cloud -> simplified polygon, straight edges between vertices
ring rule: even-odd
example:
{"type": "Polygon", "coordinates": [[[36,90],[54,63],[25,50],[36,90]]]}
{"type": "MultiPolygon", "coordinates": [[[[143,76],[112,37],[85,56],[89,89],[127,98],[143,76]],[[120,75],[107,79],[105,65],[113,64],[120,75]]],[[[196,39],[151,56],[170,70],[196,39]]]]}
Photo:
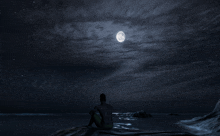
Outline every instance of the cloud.
{"type": "Polygon", "coordinates": [[[218,60],[218,52],[219,52],[217,36],[219,19],[218,8],[206,3],[196,2],[185,0],[180,2],[171,0],[165,2],[161,0],[151,1],[142,0],[138,1],[97,1],[94,3],[89,3],[89,1],[83,1],[78,8],[77,3],[69,1],[64,3],[60,8],[58,2],[52,3],[52,8],[37,10],[30,12],[26,19],[36,24],[40,23],[42,26],[35,33],[32,39],[37,39],[44,43],[35,42],[35,46],[36,54],[43,60],[47,59],[51,61],[76,65],[84,65],[89,64],[93,65],[114,66],[120,69],[103,80],[106,80],[130,73],[140,71],[147,71],[153,67],[157,66],[172,65],[182,65],[198,61],[218,60]],[[126,41],[123,43],[118,43],[114,35],[120,30],[124,31],[126,35],[126,41]],[[46,22],[49,27],[45,27],[42,22],[46,22]]]}
{"type": "Polygon", "coordinates": [[[12,22],[3,30],[11,32],[6,35],[3,47],[0,53],[4,55],[5,63],[0,65],[0,69],[6,65],[16,69],[8,70],[4,70],[0,78],[2,85],[0,85],[2,92],[2,100],[14,101],[51,102],[58,101],[64,105],[80,102],[85,104],[89,102],[94,103],[93,101],[99,98],[97,94],[106,93],[110,101],[120,102],[125,101],[142,101],[135,105],[136,106],[144,101],[155,102],[162,102],[171,101],[190,100],[202,100],[218,97],[219,81],[219,33],[220,29],[219,24],[220,13],[218,4],[214,0],[208,1],[195,1],[185,0],[181,1],[169,0],[134,0],[128,0],[124,1],[120,0],[97,0],[93,1],[85,0],[80,1],[64,0],[35,0],[28,3],[31,7],[7,17],[12,22]],[[118,31],[124,31],[126,35],[126,40],[122,43],[118,43],[115,36],[118,31]],[[17,69],[14,65],[22,67],[26,63],[27,68],[17,69]],[[19,58],[14,61],[10,60],[12,57],[19,58]]]}
{"type": "MultiPolygon", "coordinates": [[[[149,66],[156,65],[160,66],[170,64],[182,64],[205,60],[219,60],[217,52],[219,51],[217,38],[219,29],[217,25],[219,22],[219,9],[212,4],[186,0],[180,2],[172,0],[164,1],[160,0],[152,1],[141,0],[137,1],[96,1],[93,3],[86,1],[81,2],[77,8],[78,3],[69,1],[64,3],[59,8],[59,2],[50,2],[53,8],[46,7],[42,9],[31,12],[26,16],[26,20],[35,20],[33,22],[46,22],[50,27],[41,26],[36,32],[32,39],[39,38],[42,43],[36,42],[36,46],[40,51],[45,50],[49,53],[43,58],[48,58],[70,63],[94,63],[106,65],[119,64],[122,71],[126,72],[127,66],[134,70],[143,68],[149,66]],[[126,35],[126,41],[123,43],[118,43],[114,35],[120,30],[124,31],[126,35]]],[[[44,56],[39,52],[41,55],[37,56],[44,56]]]]}
{"type": "Polygon", "coordinates": [[[220,62],[213,62],[196,62],[187,64],[173,65],[154,66],[143,71],[128,71],[123,73],[119,73],[110,78],[106,78],[96,87],[104,91],[104,87],[108,89],[103,92],[105,92],[115,99],[115,101],[136,101],[134,100],[143,101],[177,101],[196,100],[199,102],[212,98],[217,100],[220,94],[215,91],[219,89],[219,75],[217,74],[220,70],[218,66],[220,62]],[[115,94],[111,92],[118,92],[115,94]]]}

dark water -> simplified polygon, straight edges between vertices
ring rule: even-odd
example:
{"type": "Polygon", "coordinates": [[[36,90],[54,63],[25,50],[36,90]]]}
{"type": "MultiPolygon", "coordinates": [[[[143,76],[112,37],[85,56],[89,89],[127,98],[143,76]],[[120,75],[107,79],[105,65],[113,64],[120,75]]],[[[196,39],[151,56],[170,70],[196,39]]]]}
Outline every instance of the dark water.
{"type": "MultiPolygon", "coordinates": [[[[57,130],[75,127],[83,126],[88,124],[90,117],[89,113],[78,113],[76,114],[0,114],[0,136],[48,136],[57,131],[57,130]]],[[[179,114],[179,116],[171,116],[165,113],[152,113],[153,117],[149,118],[134,118],[129,116],[129,114],[122,114],[114,113],[113,119],[114,121],[114,128],[130,129],[134,129],[162,131],[185,131],[174,123],[176,123],[181,120],[190,119],[194,117],[201,116],[205,114],[194,113],[196,114],[179,114]]]]}

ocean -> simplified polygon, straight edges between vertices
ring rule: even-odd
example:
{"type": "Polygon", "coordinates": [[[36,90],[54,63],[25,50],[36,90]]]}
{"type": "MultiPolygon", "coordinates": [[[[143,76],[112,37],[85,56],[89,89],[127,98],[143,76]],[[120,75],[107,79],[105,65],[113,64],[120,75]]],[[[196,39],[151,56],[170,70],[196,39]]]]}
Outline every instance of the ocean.
{"type": "MultiPolygon", "coordinates": [[[[73,127],[78,127],[87,125],[90,119],[90,115],[87,113],[80,113],[58,114],[36,113],[21,113],[15,114],[0,114],[0,136],[49,136],[55,132],[59,130],[65,129],[73,127]]],[[[114,128],[127,129],[134,129],[156,131],[186,131],[175,123],[179,122],[181,120],[187,120],[196,117],[206,115],[203,113],[180,113],[177,115],[169,115],[169,113],[151,113],[152,117],[146,118],[139,118],[131,117],[129,112],[125,113],[113,113],[114,128]]],[[[92,125],[95,127],[95,124],[92,125]]]]}

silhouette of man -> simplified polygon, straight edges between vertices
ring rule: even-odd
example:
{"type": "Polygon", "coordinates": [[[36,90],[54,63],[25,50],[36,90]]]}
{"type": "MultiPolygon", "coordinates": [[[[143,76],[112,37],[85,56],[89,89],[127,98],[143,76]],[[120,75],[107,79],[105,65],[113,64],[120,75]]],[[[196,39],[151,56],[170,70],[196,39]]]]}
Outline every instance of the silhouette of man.
{"type": "Polygon", "coordinates": [[[107,104],[106,103],[106,98],[105,94],[102,93],[100,96],[100,100],[101,104],[97,106],[96,105],[93,111],[92,109],[89,113],[91,116],[90,122],[89,122],[88,126],[92,126],[93,123],[95,123],[98,128],[107,129],[112,129],[113,127],[112,113],[113,107],[111,105],[107,104]],[[97,113],[96,115],[97,110],[100,114],[100,117],[97,113]]]}

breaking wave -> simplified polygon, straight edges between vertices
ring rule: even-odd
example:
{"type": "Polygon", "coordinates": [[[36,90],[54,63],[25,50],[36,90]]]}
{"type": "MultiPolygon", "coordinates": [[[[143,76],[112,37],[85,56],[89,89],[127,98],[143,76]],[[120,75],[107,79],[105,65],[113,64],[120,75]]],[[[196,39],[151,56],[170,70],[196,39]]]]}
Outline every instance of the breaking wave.
{"type": "Polygon", "coordinates": [[[200,117],[196,117],[190,120],[181,120],[181,121],[176,124],[178,124],[184,128],[190,133],[197,135],[202,135],[215,136],[219,136],[220,134],[220,99],[212,112],[204,116],[200,117]]]}

